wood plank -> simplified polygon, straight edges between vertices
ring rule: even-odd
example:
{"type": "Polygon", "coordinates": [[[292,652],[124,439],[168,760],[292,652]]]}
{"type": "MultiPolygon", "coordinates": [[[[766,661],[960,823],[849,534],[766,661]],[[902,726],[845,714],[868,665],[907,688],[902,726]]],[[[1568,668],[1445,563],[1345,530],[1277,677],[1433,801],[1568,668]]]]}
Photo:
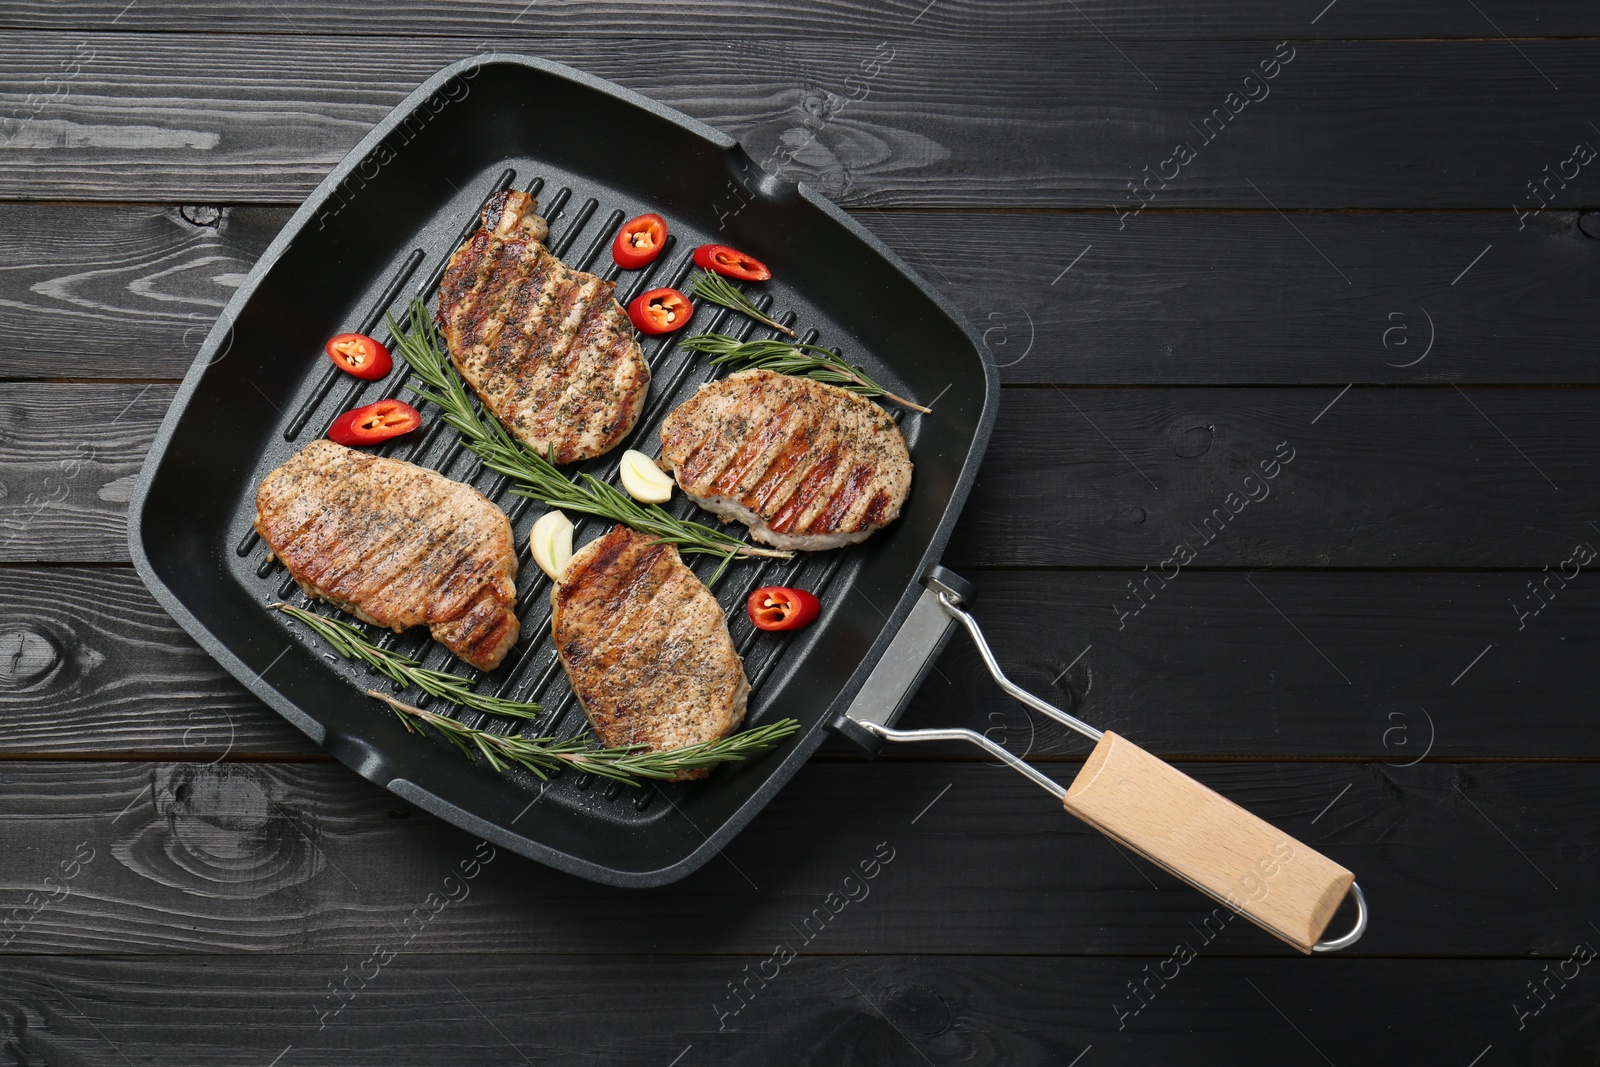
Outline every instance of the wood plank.
{"type": "MultiPolygon", "coordinates": [[[[1121,233],[1112,213],[995,214],[864,211],[859,219],[943,292],[982,331],[1007,383],[1326,384],[1330,382],[1597,383],[1600,369],[1588,355],[1588,324],[1600,315],[1600,244],[1578,232],[1574,213],[1546,213],[1516,233],[1511,213],[1300,214],[1292,226],[1274,213],[1150,213],[1121,233]],[[1459,286],[1449,283],[1487,245],[1494,246],[1459,286]],[[1348,288],[1314,249],[1322,249],[1359,288],[1348,288]]],[[[220,307],[288,215],[287,208],[0,205],[0,324],[14,341],[0,362],[4,377],[181,377],[220,307]]]]}
{"type": "Polygon", "coordinates": [[[1229,960],[1208,954],[1191,931],[1180,964],[1168,945],[1156,959],[831,957],[713,956],[659,958],[398,956],[379,968],[371,945],[350,953],[258,959],[181,956],[161,959],[23,960],[6,979],[5,1046],[27,1061],[259,1066],[281,1056],[281,1064],[597,1063],[678,1064],[799,1062],[862,1063],[894,1067],[963,1062],[1135,1065],[1232,1062],[1242,1046],[1267,1049],[1282,1063],[1468,1064],[1478,1055],[1484,1064],[1588,1062],[1596,1054],[1600,1004],[1589,992],[1588,955],[1596,936],[1585,927],[1573,933],[1554,961],[1339,960],[1229,960]],[[1534,1003],[1529,983],[1548,982],[1547,1006],[1519,1022],[1518,1007],[1534,1003]],[[1127,984],[1150,991],[1136,1002],[1127,984]]]}
{"type": "MultiPolygon", "coordinates": [[[[1196,555],[1190,565],[1206,567],[1333,566],[1556,568],[1600,509],[1600,488],[1588,476],[1596,464],[1593,424],[1600,413],[1600,392],[1590,388],[1548,389],[1423,387],[1403,388],[1303,388],[1019,388],[1006,390],[998,428],[946,560],[957,566],[1161,568],[1181,543],[1196,555]],[[1277,477],[1261,479],[1263,462],[1277,477]]],[[[166,385],[25,383],[8,386],[0,401],[0,464],[5,464],[7,496],[0,500],[0,559],[19,562],[120,562],[129,559],[124,534],[127,494],[174,388],[166,385]]]]}
{"type": "Polygon", "coordinates": [[[126,534],[126,513],[136,476],[176,387],[168,385],[118,385],[10,384],[0,394],[0,464],[5,492],[0,498],[0,562],[52,557],[83,562],[126,561],[130,559],[126,534]]]}
{"type": "MultiPolygon", "coordinates": [[[[1600,21],[1586,8],[1552,2],[1528,3],[1492,9],[1493,19],[1444,0],[1425,0],[1394,11],[1345,6],[1327,10],[1252,0],[1199,4],[1164,2],[1117,3],[1112,0],[1085,0],[1075,9],[1045,0],[883,0],[870,4],[821,0],[754,6],[691,0],[674,4],[672,18],[662,20],[658,6],[647,2],[530,4],[522,0],[466,0],[443,8],[416,0],[401,0],[378,9],[346,0],[325,4],[291,0],[263,8],[233,4],[207,10],[203,28],[211,33],[451,36],[492,39],[510,32],[525,32],[548,38],[658,36],[745,39],[773,36],[837,39],[856,37],[1067,40],[1082,41],[1173,39],[1188,40],[1251,38],[1479,38],[1502,32],[1519,37],[1600,36],[1600,21]]],[[[175,0],[144,0],[130,7],[117,0],[93,0],[66,11],[46,0],[18,0],[0,13],[0,28],[193,32],[197,22],[193,9],[175,0]]]]}
{"type": "MultiPolygon", "coordinates": [[[[1600,686],[1587,666],[1600,657],[1600,601],[1552,580],[1549,606],[1519,623],[1513,602],[1531,612],[1530,572],[1272,572],[1255,574],[1186,570],[1124,624],[1112,605],[1129,614],[1128,572],[976,571],[974,610],[1006,670],[1020,685],[1102,727],[1118,730],[1165,757],[1349,758],[1399,765],[1430,758],[1600,758],[1588,711],[1600,701],[1600,686]],[[1524,728],[1506,730],[1507,709],[1524,728]]],[[[236,683],[167,618],[129,568],[0,568],[0,722],[0,756],[155,754],[199,760],[316,757],[322,752],[236,683]]],[[[1085,755],[1082,739],[1000,697],[969,643],[957,640],[945,653],[903,721],[909,726],[966,726],[1035,758],[1085,755]]],[[[927,750],[891,745],[885,759],[927,759],[927,750]]],[[[827,751],[834,757],[854,752],[842,742],[827,751]]]]}
{"type": "Polygon", "coordinates": [[[219,312],[288,215],[283,209],[222,208],[206,205],[175,207],[0,204],[0,327],[12,341],[0,361],[0,378],[179,378],[185,372],[219,312]]]}
{"type": "Polygon", "coordinates": [[[1600,243],[1579,231],[1577,213],[1545,213],[1519,226],[1512,211],[1482,213],[1298,213],[1290,220],[1271,211],[1238,214],[1148,212],[1122,229],[1115,213],[971,214],[864,211],[858,217],[956,305],[984,336],[1006,383],[1147,384],[1578,383],[1596,380],[1587,327],[1600,313],[1600,243]]]}
{"type": "MultiPolygon", "coordinates": [[[[1572,161],[1575,144],[1594,137],[1586,105],[1600,80],[1586,41],[1306,42],[1129,43],[1114,48],[1098,37],[1040,50],[1033,42],[931,41],[897,48],[885,63],[873,42],[741,41],[737,53],[761,61],[728,64],[730,42],[695,38],[664,52],[655,39],[525,38],[495,34],[496,48],[545,55],[633,88],[730,132],[757,158],[851,206],[1041,206],[1133,211],[1142,200],[1160,207],[1473,207],[1505,211],[1515,203],[1535,204],[1526,185],[1558,172],[1545,199],[1564,210],[1600,200],[1600,168],[1572,161]],[[1265,62],[1275,79],[1244,83],[1265,62]],[[1195,156],[1174,164],[1180,142],[1195,156]]],[[[362,41],[360,78],[346,75],[352,43],[336,37],[31,32],[0,35],[14,87],[0,96],[10,166],[0,175],[0,198],[299,202],[374,123],[433,70],[481,49],[468,37],[362,41]]]]}
{"type": "Polygon", "coordinates": [[[0,567],[0,708],[0,745],[7,753],[96,752],[148,752],[208,760],[264,753],[321,753],[317,747],[239,685],[162,610],[130,568],[28,568],[0,567]]]}
{"type": "MultiPolygon", "coordinates": [[[[1600,753],[1588,711],[1600,702],[1600,687],[1588,666],[1600,655],[1600,601],[1578,579],[1567,588],[1551,579],[1546,607],[1527,587],[1544,581],[1542,572],[1182,571],[1174,580],[1129,590],[1142,572],[1025,571],[969,572],[978,588],[972,608],[1007,674],[1018,684],[1101,728],[1114,730],[1165,756],[1340,757],[1401,765],[1429,758],[1597,758],[1600,753]]],[[[969,642],[956,638],[903,720],[907,726],[965,725],[1032,756],[1086,753],[1084,739],[1002,697],[969,642]]],[[[1573,547],[1551,537],[1552,574],[1573,547]]]]}
{"type": "Polygon", "coordinates": [[[1596,535],[1589,518],[1600,511],[1600,486],[1594,482],[1600,395],[1588,389],[1329,388],[1321,389],[1009,389],[984,466],[946,557],[952,565],[1172,568],[1305,566],[1558,567],[1576,541],[1596,535]],[[1262,463],[1278,477],[1264,480],[1262,463]]]}
{"type": "MultiPolygon", "coordinates": [[[[809,950],[824,953],[1042,953],[1164,955],[1214,911],[1209,900],[1109,843],[1036,787],[1004,768],[979,763],[813,761],[719,857],[682,882],[645,893],[601,887],[505,854],[488,866],[435,932],[406,946],[406,952],[640,954],[765,953],[833,894],[847,889],[859,899],[829,919],[809,950]]],[[[6,954],[367,952],[374,938],[396,928],[474,852],[474,840],[333,764],[28,762],[0,764],[0,847],[9,860],[0,887],[0,916],[13,915],[6,954]]],[[[1364,956],[1559,956],[1585,929],[1600,881],[1600,799],[1592,763],[1424,764],[1399,770],[1374,763],[1185,763],[1185,771],[1355,872],[1373,908],[1371,930],[1349,953],[1364,956]]],[[[1291,951],[1243,920],[1229,922],[1206,951],[1221,955],[1280,956],[1291,951]]]]}

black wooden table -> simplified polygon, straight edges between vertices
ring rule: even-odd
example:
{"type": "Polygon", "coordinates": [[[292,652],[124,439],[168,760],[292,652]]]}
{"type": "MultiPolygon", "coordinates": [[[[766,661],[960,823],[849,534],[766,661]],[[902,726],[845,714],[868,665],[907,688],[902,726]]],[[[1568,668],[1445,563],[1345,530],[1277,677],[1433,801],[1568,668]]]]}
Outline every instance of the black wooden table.
{"type": "MultiPolygon", "coordinates": [[[[1494,2],[1125,4],[1067,0],[612,4],[302,0],[186,6],[169,0],[13,0],[0,13],[0,829],[0,1062],[21,1064],[1026,1063],[1592,1064],[1600,1060],[1600,747],[1593,665],[1600,652],[1596,457],[1600,227],[1600,12],[1576,5],[1494,2]],[[947,561],[977,583],[977,612],[1017,680],[1098,724],[1127,734],[1356,871],[1373,905],[1371,932],[1341,956],[1304,959],[1072,820],[1016,775],[952,750],[891,751],[875,764],[825,751],[719,859],[678,885],[649,893],[607,890],[498,853],[349,773],[245,693],[167,619],[127,564],[125,501],[157,424],[217,311],[290,211],[375,120],[439,65],[490,48],[547,56],[624,84],[731,132],[761,161],[834,197],[928,277],[984,332],[1006,384],[998,431],[947,561]]],[[[968,647],[952,647],[914,705],[912,725],[968,724],[1069,779],[1085,746],[1001,698],[968,647]]]]}

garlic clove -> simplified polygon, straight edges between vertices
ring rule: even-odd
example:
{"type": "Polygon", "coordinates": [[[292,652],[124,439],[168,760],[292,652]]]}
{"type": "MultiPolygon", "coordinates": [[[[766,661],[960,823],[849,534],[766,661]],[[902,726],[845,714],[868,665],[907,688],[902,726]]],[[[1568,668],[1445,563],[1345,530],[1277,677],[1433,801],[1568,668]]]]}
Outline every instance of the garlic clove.
{"type": "Polygon", "coordinates": [[[531,554],[536,565],[553,580],[559,581],[571,559],[574,525],[560,510],[552,510],[536,521],[529,534],[531,554]]]}
{"type": "Polygon", "coordinates": [[[623,487],[630,497],[643,503],[662,504],[670,500],[674,485],[673,480],[656,465],[655,461],[645,454],[630,448],[623,453],[620,463],[620,476],[623,487]]]}

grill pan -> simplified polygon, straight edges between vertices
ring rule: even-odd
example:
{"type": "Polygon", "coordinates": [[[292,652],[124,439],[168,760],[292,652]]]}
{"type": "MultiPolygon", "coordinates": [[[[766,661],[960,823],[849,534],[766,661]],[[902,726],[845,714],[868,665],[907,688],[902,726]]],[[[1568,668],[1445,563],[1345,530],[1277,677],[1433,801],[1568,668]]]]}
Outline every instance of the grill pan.
{"type": "MultiPolygon", "coordinates": [[[[873,753],[885,741],[955,738],[994,748],[972,731],[899,731],[892,726],[955,628],[982,637],[962,606],[971,590],[938,563],[990,435],[999,402],[998,375],[975,330],[876,238],[811,189],[768,176],[731,137],[630,91],[554,62],[490,53],[447,66],[414,91],[348,155],[292,217],[224,310],[180,387],[142,471],[130,508],[130,543],[137,570],[165,609],[251,691],[359,774],[468,831],[525,856],[597,882],[642,887],[675,881],[702,865],[755,815],[835,729],[873,753]],[[804,728],[772,753],[718,769],[708,781],[628,787],[567,769],[547,784],[517,767],[501,775],[461,757],[433,734],[413,734],[363,692],[376,682],[368,668],[339,659],[267,603],[309,603],[251,529],[258,481],[352,407],[407,393],[404,364],[385,380],[365,383],[341,374],[319,353],[326,337],[352,330],[389,342],[383,315],[401,316],[414,294],[431,301],[446,260],[477,224],[478,208],[492,193],[513,186],[531,191],[550,225],[549,248],[567,264],[618,280],[620,302],[655,286],[684,286],[695,245],[714,241],[749,250],[773,266],[775,279],[749,294],[802,339],[839,347],[893,392],[937,405],[933,416],[895,410],[915,462],[914,488],[899,520],[858,546],[785,560],[735,561],[715,589],[753,687],[747,725],[793,716],[804,728]],[[759,632],[739,608],[750,589],[773,583],[813,589],[825,605],[819,622],[797,635],[759,632]],[[620,277],[607,248],[622,219],[659,211],[673,229],[666,251],[649,267],[620,277]]],[[[508,480],[484,469],[431,407],[423,404],[424,429],[377,450],[475,485],[509,514],[522,560],[517,584],[523,636],[501,667],[481,677],[479,691],[543,703],[545,714],[527,730],[569,738],[588,729],[548,640],[548,580],[528,558],[527,531],[543,506],[510,494],[508,480]]],[[[1126,826],[1078,814],[1307,951],[1352,882],[1319,882],[1306,934],[1267,913],[1241,878],[1256,878],[1276,901],[1297,896],[1269,861],[1297,876],[1307,864],[1282,857],[1282,848],[1336,866],[1260,822],[1262,858],[1238,849],[1219,883],[1126,826]]],[[[776,335],[732,312],[701,302],[689,330],[641,340],[654,382],[636,430],[613,452],[570,468],[614,480],[622,446],[656,452],[660,419],[716,374],[706,358],[676,345],[689,332],[729,332],[744,338],[776,335]]],[[[377,640],[434,668],[463,669],[420,627],[377,640]]],[[[1070,793],[999,749],[1003,758],[1074,805],[1070,793]]],[[[1038,711],[1071,718],[1009,685],[983,647],[995,676],[1038,711]]],[[[582,517],[574,541],[581,545],[610,524],[582,517]]],[[[1233,806],[1155,760],[1177,782],[1233,806]]],[[[685,558],[704,580],[718,561],[685,558]]],[[[696,510],[680,492],[669,507],[684,517],[696,510]]],[[[1225,838],[1236,829],[1225,820],[1200,829],[1225,838]]],[[[1195,840],[1194,826],[1167,833],[1195,840]]]]}

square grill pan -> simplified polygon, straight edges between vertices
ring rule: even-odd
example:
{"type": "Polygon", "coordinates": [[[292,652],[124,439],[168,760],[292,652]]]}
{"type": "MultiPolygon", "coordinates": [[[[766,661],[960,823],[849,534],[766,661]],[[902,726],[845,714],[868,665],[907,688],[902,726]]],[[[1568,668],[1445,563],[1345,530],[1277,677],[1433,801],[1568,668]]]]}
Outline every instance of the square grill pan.
{"type": "MultiPolygon", "coordinates": [[[[568,872],[611,884],[642,887],[678,880],[705,862],[795,773],[862,691],[876,721],[890,723],[912,694],[945,631],[878,670],[942,552],[991,430],[998,402],[998,378],[975,330],[872,235],[812,190],[767,176],[731,137],[630,91],[553,62],[491,53],[447,66],[412,93],[349,154],[293,216],[226,307],[180,387],[141,474],[130,510],[130,544],[138,571],[161,603],[203,647],[256,694],[357,773],[478,836],[568,872]],[[414,294],[431,302],[448,257],[478,224],[478,208],[492,192],[514,186],[533,193],[550,225],[549,248],[567,264],[618,280],[621,303],[652,287],[685,285],[693,247],[711,241],[749,250],[773,266],[775,278],[749,294],[804,339],[838,347],[895,392],[939,404],[933,417],[896,410],[917,469],[902,518],[861,545],[782,561],[734,562],[715,589],[753,687],[747,726],[792,715],[804,730],[767,755],[716,770],[708,780],[631,788],[567,770],[547,784],[519,768],[501,775],[465,759],[434,734],[413,734],[362,691],[386,680],[340,658],[266,604],[311,605],[253,532],[254,491],[264,475],[324,432],[336,414],[387,396],[410,397],[404,362],[384,381],[366,383],[339,373],[320,352],[327,336],[358,330],[392,345],[383,316],[401,317],[414,294]],[[820,622],[796,636],[758,632],[740,608],[750,589],[769,583],[814,589],[825,606],[820,622]],[[622,275],[611,261],[608,245],[622,220],[649,210],[666,216],[673,237],[651,267],[622,275]]],[[[481,678],[479,690],[543,703],[545,714],[524,731],[569,736],[588,730],[548,639],[549,582],[528,557],[527,531],[544,506],[509,493],[509,480],[484,470],[430,406],[422,405],[424,429],[377,450],[475,485],[509,514],[522,561],[517,586],[523,636],[501,667],[481,678]]],[[[654,381],[637,429],[612,453],[569,468],[613,480],[622,447],[657,453],[659,420],[715,375],[707,357],[678,348],[680,336],[709,331],[773,337],[742,316],[703,302],[685,331],[641,341],[654,381]]],[[[420,628],[377,640],[432,667],[461,671],[461,665],[420,628]]],[[[575,533],[579,546],[610,525],[584,518],[575,533]]],[[[670,507],[680,516],[697,511],[680,492],[670,507]]],[[[704,581],[717,561],[688,558],[704,581]]]]}

